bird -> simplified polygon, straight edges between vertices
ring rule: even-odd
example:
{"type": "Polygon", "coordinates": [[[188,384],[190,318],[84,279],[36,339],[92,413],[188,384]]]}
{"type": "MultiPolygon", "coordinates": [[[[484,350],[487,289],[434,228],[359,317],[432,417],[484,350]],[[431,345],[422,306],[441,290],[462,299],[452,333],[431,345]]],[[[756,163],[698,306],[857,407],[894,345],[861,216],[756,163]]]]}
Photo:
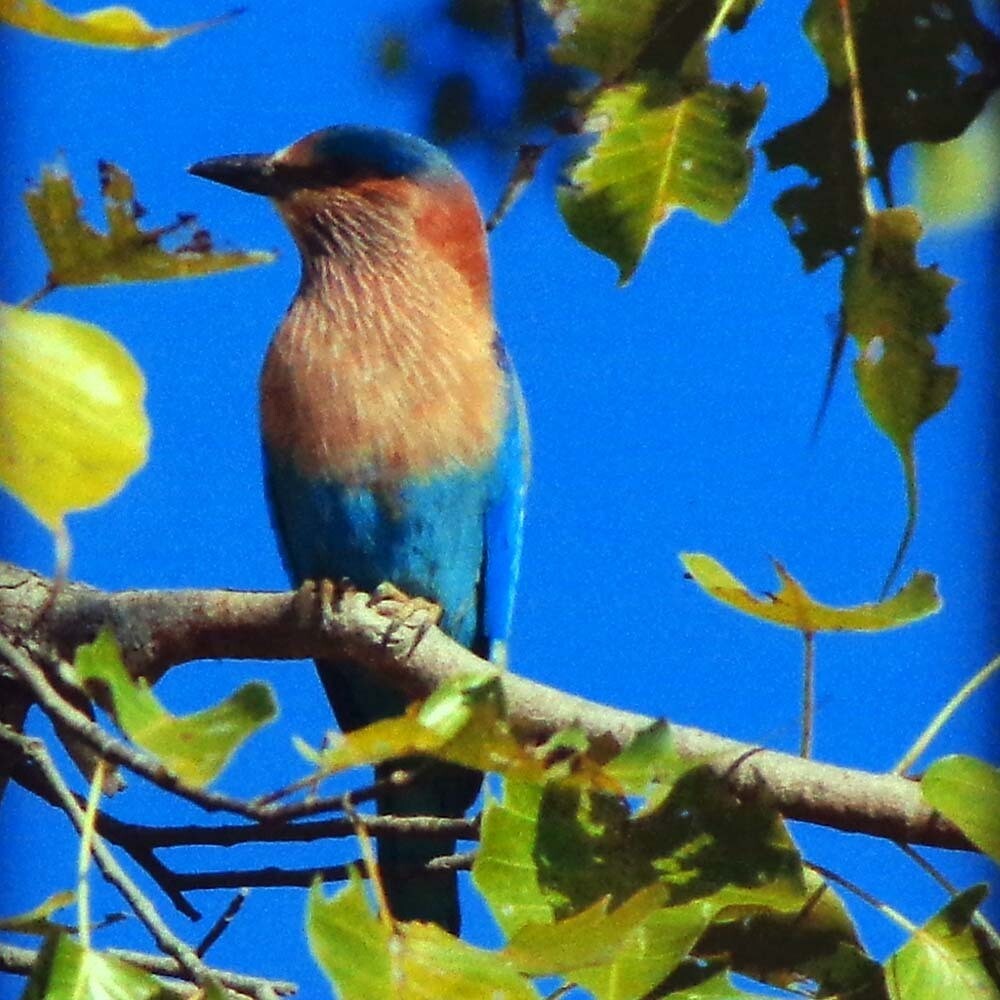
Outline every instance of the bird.
{"type": "MultiPolygon", "coordinates": [[[[472,189],[443,150],[415,135],[378,127],[346,124],[320,129],[274,153],[227,155],[201,161],[188,169],[194,175],[271,199],[302,257],[300,282],[267,350],[260,381],[260,419],[265,485],[271,518],[286,571],[295,586],[311,580],[346,580],[365,592],[386,584],[440,607],[440,627],[456,641],[500,666],[504,666],[520,559],[530,446],[523,393],[494,318],[490,266],[484,223],[472,189]]],[[[410,838],[384,833],[377,838],[380,881],[393,919],[432,922],[459,935],[460,915],[455,872],[425,869],[430,859],[455,852],[454,838],[410,838]]],[[[376,766],[376,780],[404,766],[416,769],[410,785],[384,788],[376,798],[380,814],[462,817],[478,796],[482,775],[446,762],[407,758],[376,766]]],[[[319,677],[344,733],[405,711],[407,698],[346,657],[317,663],[319,677]]]]}

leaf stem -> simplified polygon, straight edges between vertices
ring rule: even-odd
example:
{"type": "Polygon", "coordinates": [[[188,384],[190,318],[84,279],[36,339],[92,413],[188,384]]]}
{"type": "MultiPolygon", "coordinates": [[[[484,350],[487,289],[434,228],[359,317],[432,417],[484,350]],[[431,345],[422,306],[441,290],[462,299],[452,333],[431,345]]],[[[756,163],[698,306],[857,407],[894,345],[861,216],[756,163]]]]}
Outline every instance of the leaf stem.
{"type": "Polygon", "coordinates": [[[844,52],[849,78],[852,115],[855,138],[854,151],[857,166],[862,206],[866,215],[873,215],[877,210],[868,183],[868,171],[869,149],[866,130],[860,78],[850,6],[850,0],[839,0],[838,5],[840,10],[843,33],[844,52]]]}
{"type": "Polygon", "coordinates": [[[17,308],[24,309],[31,309],[40,301],[59,287],[58,283],[49,275],[46,279],[45,283],[39,289],[17,304],[17,308]]]}
{"type": "Polygon", "coordinates": [[[705,41],[710,42],[715,39],[723,26],[727,17],[736,4],[738,0],[723,0],[716,15],[706,33],[705,41]]]}
{"type": "Polygon", "coordinates": [[[813,746],[815,706],[815,633],[806,630],[803,634],[804,644],[802,726],[800,750],[800,756],[804,758],[811,758],[813,746]]]}
{"type": "Polygon", "coordinates": [[[895,767],[892,772],[904,777],[941,730],[964,703],[1000,669],[1000,654],[994,658],[965,684],[955,694],[934,717],[923,732],[895,767]]]}
{"type": "Polygon", "coordinates": [[[96,832],[95,827],[99,801],[106,774],[106,762],[102,759],[98,759],[92,775],[89,792],[83,817],[77,871],[77,904],[80,944],[86,950],[90,950],[91,934],[91,923],[89,881],[89,869],[96,832]]]}
{"type": "Polygon", "coordinates": [[[850,892],[875,909],[892,922],[911,935],[917,933],[919,927],[902,914],[861,887],[833,871],[813,862],[804,861],[804,865],[826,879],[839,885],[850,892]]]}
{"type": "MultiPolygon", "coordinates": [[[[951,896],[956,896],[959,892],[958,888],[939,870],[910,845],[902,842],[897,842],[897,846],[941,887],[951,896]]],[[[1000,933],[978,909],[973,915],[973,923],[989,938],[993,948],[1000,954],[1000,933]]]]}

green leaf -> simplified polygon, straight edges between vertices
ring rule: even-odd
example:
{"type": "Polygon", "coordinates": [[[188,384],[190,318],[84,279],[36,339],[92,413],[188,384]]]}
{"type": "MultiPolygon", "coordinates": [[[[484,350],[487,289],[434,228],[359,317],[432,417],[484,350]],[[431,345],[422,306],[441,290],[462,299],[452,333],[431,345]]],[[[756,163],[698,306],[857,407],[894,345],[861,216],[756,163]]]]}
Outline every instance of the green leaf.
{"type": "Polygon", "coordinates": [[[146,461],[150,430],[143,404],[145,384],[141,371],[122,345],[100,328],[62,315],[30,311],[0,304],[0,483],[52,530],[59,531],[66,513],[99,505],[114,495],[146,461]]]}
{"type": "Polygon", "coordinates": [[[676,780],[655,805],[630,815],[628,802],[614,796],[587,793],[560,785],[537,786],[506,782],[504,803],[489,802],[484,813],[480,847],[473,869],[473,880],[486,898],[501,928],[509,935],[530,923],[547,923],[570,916],[609,896],[611,907],[619,906],[643,888],[658,882],[667,887],[667,905],[678,907],[696,901],[710,903],[714,914],[734,907],[794,909],[802,903],[803,886],[797,854],[777,816],[764,808],[734,803],[705,768],[694,767],[676,780]]]}
{"type": "Polygon", "coordinates": [[[663,907],[666,900],[666,889],[655,882],[609,912],[609,897],[600,898],[589,907],[563,920],[554,922],[527,924],[515,931],[504,952],[524,974],[537,976],[566,973],[611,963],[622,949],[624,937],[642,924],[663,907]]]}
{"type": "Polygon", "coordinates": [[[671,783],[690,767],[690,763],[682,761],[674,749],[669,724],[659,721],[638,733],[632,741],[613,759],[604,768],[605,773],[616,779],[628,794],[643,795],[649,793],[651,783],[671,783]]]}
{"type": "Polygon", "coordinates": [[[950,318],[945,299],[956,282],[933,267],[921,267],[916,261],[916,245],[923,231],[918,216],[912,209],[891,209],[868,217],[857,250],[849,257],[843,272],[844,320],[847,332],[855,338],[861,352],[853,367],[863,403],[877,426],[890,438],[898,453],[904,470],[908,517],[889,581],[895,576],[905,554],[916,523],[919,500],[913,439],[920,426],[946,406],[958,383],[958,368],[938,364],[933,337],[940,333],[950,318]]]}
{"type": "Polygon", "coordinates": [[[605,0],[542,0],[542,6],[552,19],[558,38],[551,51],[552,59],[557,63],[589,70],[609,82],[640,70],[654,70],[665,77],[677,73],[693,49],[703,38],[715,15],[712,3],[691,3],[686,0],[637,0],[627,5],[609,3],[605,0]]]}
{"type": "Polygon", "coordinates": [[[401,923],[391,927],[376,917],[367,903],[360,875],[353,871],[349,884],[335,896],[327,900],[317,882],[310,892],[307,906],[306,929],[311,953],[343,1000],[426,1000],[431,997],[447,1000],[537,1000],[537,994],[506,957],[470,946],[433,924],[401,923]]]}
{"type": "MultiPolygon", "coordinates": [[[[864,109],[867,142],[873,162],[873,175],[880,185],[887,203],[891,204],[890,165],[896,149],[910,142],[940,142],[958,137],[978,115],[998,81],[991,68],[1000,56],[999,41],[978,21],[968,0],[853,0],[850,9],[864,109]]],[[[845,55],[840,0],[813,0],[805,17],[804,30],[827,69],[829,84],[826,100],[810,115],[781,130],[763,145],[772,171],[793,165],[805,168],[812,180],[794,185],[777,198],[775,208],[802,254],[807,271],[855,247],[866,215],[854,152],[854,126],[845,55]]]]}
{"type": "Polygon", "coordinates": [[[882,981],[881,966],[863,954],[855,926],[847,910],[833,888],[812,871],[803,870],[806,897],[797,910],[764,910],[739,920],[713,924],[699,943],[699,955],[727,955],[727,964],[733,971],[779,987],[789,988],[808,980],[821,985],[820,996],[843,995],[854,1000],[870,1000],[865,989],[882,981]]]}
{"type": "Polygon", "coordinates": [[[162,247],[160,241],[163,236],[194,226],[195,216],[179,215],[175,224],[145,231],[137,224],[145,211],[136,200],[134,185],[128,174],[113,164],[104,161],[100,165],[101,188],[108,231],[106,235],[98,232],[81,217],[81,202],[70,175],[61,167],[44,168],[39,185],[25,193],[27,208],[50,263],[49,285],[87,285],[196,277],[268,262],[274,259],[274,254],[256,251],[215,252],[212,248],[211,235],[205,230],[194,230],[188,242],[171,251],[162,247]]]}
{"type": "Polygon", "coordinates": [[[46,943],[31,973],[23,1000],[79,1000],[84,997],[92,1000],[180,1000],[185,994],[169,989],[152,975],[117,958],[84,948],[66,934],[53,934],[46,943]]]}
{"type": "Polygon", "coordinates": [[[142,679],[134,680],[125,668],[115,636],[105,628],[92,643],[77,648],[75,666],[83,682],[98,681],[108,689],[119,726],[132,741],[156,756],[182,780],[196,787],[205,785],[216,777],[243,743],[276,715],[276,707],[268,687],[260,683],[246,684],[217,706],[186,716],[173,716],[164,709],[142,679]]]}
{"type": "Polygon", "coordinates": [[[50,895],[45,901],[28,911],[8,917],[0,917],[0,930],[29,934],[47,934],[54,926],[49,919],[53,913],[72,904],[76,897],[74,892],[66,890],[50,895]]]}
{"type": "Polygon", "coordinates": [[[809,633],[852,631],[865,632],[882,631],[907,625],[937,612],[941,606],[933,575],[919,571],[895,596],[879,602],[846,607],[834,607],[815,601],[778,561],[773,562],[781,583],[778,593],[756,596],[723,566],[708,555],[697,553],[681,553],[680,559],[687,572],[705,592],[719,601],[760,620],[809,633]]]}
{"type": "Polygon", "coordinates": [[[1000,996],[1000,990],[986,968],[979,946],[970,926],[975,910],[988,893],[987,886],[976,886],[956,896],[885,963],[886,982],[891,1000],[940,1000],[945,997],[966,1000],[997,1000],[1000,996]]]}
{"type": "Polygon", "coordinates": [[[748,186],[752,157],[745,144],[764,106],[764,90],[759,87],[751,91],[709,83],[687,93],[650,77],[604,90],[589,110],[585,128],[599,137],[585,158],[578,162],[570,175],[570,185],[559,190],[559,205],[570,230],[584,243],[617,263],[622,283],[630,278],[657,228],[674,208],[687,208],[711,222],[725,222],[741,201],[748,186]]]}
{"type": "Polygon", "coordinates": [[[68,15],[42,0],[0,0],[0,22],[46,37],[86,45],[131,49],[162,47],[181,37],[195,33],[223,22],[239,12],[234,11],[220,17],[176,28],[154,29],[135,10],[122,6],[109,6],[78,15],[68,15]]]}
{"type": "Polygon", "coordinates": [[[610,911],[606,897],[581,912],[552,924],[533,924],[522,927],[513,937],[505,952],[524,973],[532,975],[558,975],[587,988],[597,1000],[624,1000],[645,995],[676,969],[700,937],[712,917],[712,904],[700,902],[664,909],[667,893],[664,886],[654,883],[610,911]]]}
{"type": "Polygon", "coordinates": [[[656,995],[671,1000],[763,1000],[763,995],[747,992],[732,985],[728,971],[721,963],[700,961],[685,963],[659,987],[656,995]]]}
{"type": "Polygon", "coordinates": [[[523,745],[508,726],[499,672],[491,668],[478,674],[465,676],[446,683],[424,702],[412,702],[403,716],[384,719],[340,736],[328,749],[318,752],[299,743],[300,750],[326,774],[414,755],[431,756],[480,771],[490,771],[523,781],[544,782],[554,780],[616,792],[623,791],[618,781],[604,770],[599,759],[591,753],[588,744],[572,735],[572,747],[564,734],[558,734],[542,747],[523,745]]]}
{"type": "Polygon", "coordinates": [[[981,850],[1000,864],[1000,770],[983,761],[969,756],[952,755],[933,762],[921,779],[921,790],[924,797],[933,808],[949,819],[981,850]]]}

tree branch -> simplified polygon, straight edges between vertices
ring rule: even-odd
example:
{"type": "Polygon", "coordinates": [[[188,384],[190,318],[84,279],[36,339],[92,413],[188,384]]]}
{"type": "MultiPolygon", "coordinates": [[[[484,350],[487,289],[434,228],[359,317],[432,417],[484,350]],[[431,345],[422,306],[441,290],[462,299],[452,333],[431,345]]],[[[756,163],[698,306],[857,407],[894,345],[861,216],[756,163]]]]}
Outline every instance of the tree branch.
{"type": "MultiPolygon", "coordinates": [[[[274,994],[283,996],[296,993],[298,988],[295,983],[277,980],[270,980],[214,968],[209,968],[210,975],[227,988],[249,995],[260,995],[263,990],[269,990],[274,994]]],[[[168,957],[121,949],[107,949],[103,954],[125,961],[154,975],[187,979],[186,971],[175,961],[168,957]]],[[[37,951],[8,944],[0,944],[0,971],[25,976],[29,976],[39,956],[37,951]]]]}
{"type": "MultiPolygon", "coordinates": [[[[176,664],[199,659],[222,658],[282,659],[350,657],[362,662],[412,697],[423,697],[454,675],[482,669],[484,662],[436,629],[390,616],[392,610],[356,591],[338,592],[328,606],[322,606],[313,588],[287,594],[210,590],[105,592],[80,584],[66,584],[52,603],[44,622],[45,635],[66,657],[106,625],[116,631],[128,668],[153,682],[176,664]]],[[[787,818],[908,843],[967,850],[975,849],[958,830],[923,803],[917,783],[892,774],[876,774],[810,761],[677,724],[671,726],[676,747],[682,756],[703,761],[742,799],[765,798],[787,818]]],[[[577,725],[591,736],[624,746],[654,719],[592,702],[507,672],[502,679],[511,723],[522,738],[543,739],[560,728],[577,725]]],[[[0,622],[12,638],[32,635],[36,618],[51,594],[49,581],[18,567],[0,563],[0,622]]]]}

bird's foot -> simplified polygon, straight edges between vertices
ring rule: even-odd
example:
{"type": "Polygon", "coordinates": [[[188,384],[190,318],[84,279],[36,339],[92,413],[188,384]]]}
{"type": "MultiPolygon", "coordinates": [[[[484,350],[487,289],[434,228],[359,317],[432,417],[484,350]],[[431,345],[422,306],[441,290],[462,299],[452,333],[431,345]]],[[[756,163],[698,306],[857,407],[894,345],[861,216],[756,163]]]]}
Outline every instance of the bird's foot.
{"type": "Polygon", "coordinates": [[[325,633],[331,630],[336,607],[341,598],[357,589],[345,578],[337,581],[328,579],[306,580],[298,588],[295,595],[295,605],[303,622],[315,622],[317,618],[320,627],[325,633]]]}
{"type": "Polygon", "coordinates": [[[381,615],[392,620],[382,640],[386,643],[390,642],[398,629],[404,627],[415,629],[416,633],[411,648],[415,648],[432,627],[439,624],[442,616],[442,608],[426,598],[410,596],[391,583],[385,582],[378,585],[372,593],[368,605],[381,615]]]}

